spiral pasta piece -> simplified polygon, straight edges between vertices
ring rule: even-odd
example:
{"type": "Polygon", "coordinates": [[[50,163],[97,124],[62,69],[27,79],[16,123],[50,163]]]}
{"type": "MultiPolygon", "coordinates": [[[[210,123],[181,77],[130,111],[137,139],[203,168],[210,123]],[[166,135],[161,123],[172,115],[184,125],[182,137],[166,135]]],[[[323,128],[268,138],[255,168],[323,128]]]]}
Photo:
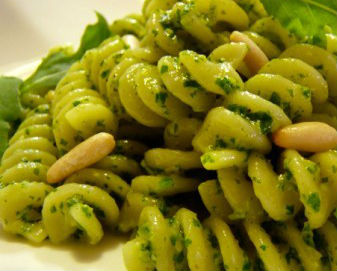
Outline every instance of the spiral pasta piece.
{"type": "MultiPolygon", "coordinates": [[[[290,245],[288,246],[282,245],[281,247],[274,243],[264,228],[260,226],[262,216],[256,218],[256,214],[260,208],[260,214],[263,214],[261,207],[252,205],[251,200],[254,196],[252,191],[250,196],[241,194],[245,190],[242,181],[237,179],[239,175],[223,171],[219,176],[220,181],[226,181],[222,187],[224,191],[230,191],[227,195],[231,206],[230,208],[225,198],[217,200],[219,188],[212,180],[201,185],[199,190],[204,201],[204,197],[209,199],[208,203],[213,205],[209,210],[212,215],[219,214],[225,214],[225,220],[230,221],[227,217],[232,207],[237,213],[228,217],[231,219],[246,218],[244,225],[248,235],[265,267],[265,270],[297,270],[303,266],[305,270],[322,270],[323,266],[321,262],[322,254],[310,245],[306,240],[302,238],[302,234],[294,223],[290,221],[284,224],[280,224],[275,227],[276,232],[273,231],[269,234],[276,235],[290,245]],[[236,185],[241,189],[236,191],[231,188],[229,179],[233,180],[229,174],[234,174],[236,185]],[[248,208],[248,214],[243,216],[238,213],[240,206],[248,208]],[[220,212],[216,209],[216,203],[223,203],[217,207],[220,207],[220,212]],[[241,200],[234,198],[242,196],[241,200]],[[280,253],[282,251],[288,251],[284,254],[280,253]],[[211,188],[215,189],[214,195],[211,188]],[[205,189],[201,187],[207,184],[205,189]]],[[[214,270],[218,270],[216,267],[218,260],[214,253],[213,262],[199,258],[194,258],[194,253],[203,251],[202,255],[209,255],[213,249],[207,244],[203,243],[207,240],[214,240],[210,237],[204,237],[198,233],[199,229],[193,229],[200,227],[200,223],[190,211],[186,210],[177,212],[176,218],[169,219],[167,223],[171,226],[173,221],[177,220],[182,224],[183,234],[187,234],[184,238],[184,244],[187,249],[187,255],[181,255],[178,262],[183,262],[187,259],[190,270],[204,270],[199,268],[204,262],[208,268],[213,267],[214,270]],[[194,249],[189,247],[194,245],[194,249]]],[[[251,262],[237,242],[230,229],[226,223],[221,219],[214,216],[205,221],[204,225],[211,230],[216,237],[218,243],[212,241],[213,248],[218,244],[218,248],[222,255],[222,260],[225,267],[237,268],[243,264],[250,270],[251,266],[251,262]],[[227,257],[229,253],[233,256],[227,257]]],[[[151,240],[146,238],[147,249],[140,252],[133,247],[134,262],[138,256],[138,262],[151,262],[156,265],[159,262],[152,262],[153,257],[157,252],[151,245],[151,240]],[[145,250],[146,254],[142,254],[145,250]]],[[[137,237],[125,246],[124,251],[125,260],[128,270],[135,270],[129,266],[127,254],[129,249],[136,243],[141,240],[137,237]]],[[[322,230],[318,230],[324,234],[332,236],[337,232],[335,226],[327,222],[327,226],[323,226],[322,230]]],[[[333,259],[334,251],[331,247],[329,254],[333,259]]],[[[136,270],[143,270],[144,267],[138,265],[136,270]]],[[[139,223],[139,233],[142,229],[143,224],[139,223]]],[[[151,230],[147,230],[147,236],[151,236],[151,230]]],[[[144,213],[151,212],[146,207],[144,213]]],[[[172,256],[173,262],[178,259],[172,256]]],[[[169,231],[165,232],[169,237],[169,231]]],[[[335,264],[332,259],[331,264],[335,264]]],[[[172,238],[176,239],[173,234],[172,238]]]]}
{"type": "Polygon", "coordinates": [[[182,194],[196,191],[199,184],[199,180],[194,178],[185,177],[184,173],[190,170],[201,168],[200,158],[200,154],[192,151],[186,152],[178,150],[174,150],[155,148],[147,151],[144,155],[144,159],[141,164],[150,175],[140,175],[133,179],[131,183],[131,189],[127,196],[126,200],[123,204],[121,211],[121,217],[118,228],[122,231],[129,231],[137,226],[138,219],[144,207],[151,206],[156,206],[160,208],[163,213],[167,214],[174,210],[175,206],[170,206],[166,204],[166,199],[182,194]]]}
{"type": "MultiPolygon", "coordinates": [[[[286,150],[282,156],[284,173],[277,175],[265,157],[260,153],[253,153],[249,155],[249,159],[244,159],[245,155],[235,150],[226,149],[226,144],[222,150],[206,152],[201,158],[204,167],[209,170],[218,170],[219,185],[215,180],[203,183],[199,187],[199,192],[206,207],[211,215],[220,217],[225,221],[232,224],[232,220],[245,219],[245,228],[267,270],[298,270],[299,266],[293,262],[288,266],[283,257],[260,225],[265,220],[264,211],[275,221],[288,221],[280,225],[276,232],[290,247],[286,248],[296,251],[297,261],[307,270],[322,270],[322,253],[328,253],[331,258],[330,264],[334,267],[334,250],[327,244],[320,248],[320,253],[307,240],[302,238],[302,233],[291,219],[304,207],[304,213],[308,221],[304,226],[303,231],[305,231],[307,225],[309,229],[317,229],[318,233],[327,230],[326,234],[333,235],[337,229],[328,220],[331,213],[337,206],[335,201],[336,187],[336,181],[334,173],[335,151],[331,151],[315,154],[307,160],[294,150],[286,150]],[[274,248],[266,255],[264,246],[274,248]],[[248,175],[252,183],[243,174],[248,166],[248,175]],[[275,259],[269,262],[271,258],[275,259]],[[326,248],[330,249],[326,252],[326,248]]],[[[244,95],[243,91],[233,95],[244,95]]]]}
{"type": "MultiPolygon", "coordinates": [[[[246,46],[242,44],[232,44],[224,47],[213,53],[212,61],[207,60],[204,56],[192,51],[184,51],[179,53],[179,58],[168,56],[159,59],[163,54],[150,43],[146,42],[150,37],[144,37],[139,48],[135,47],[128,49],[124,41],[120,37],[116,36],[106,40],[98,47],[87,52],[80,62],[70,71],[77,74],[79,70],[84,70],[88,78],[83,74],[83,81],[88,80],[97,88],[103,98],[108,100],[113,112],[114,117],[130,121],[130,116],[138,122],[149,127],[164,127],[168,121],[175,121],[189,116],[191,109],[196,112],[206,112],[215,104],[215,94],[226,96],[232,92],[242,89],[243,83],[240,77],[233,67],[237,66],[247,52],[246,46]],[[148,64],[158,62],[158,67],[148,64]],[[238,53],[234,56],[230,53],[234,51],[238,53]],[[200,70],[207,71],[200,74],[200,70]],[[215,80],[208,81],[209,77],[215,80]]],[[[231,0],[225,1],[232,8],[240,8],[231,0]]],[[[65,101],[59,107],[66,111],[65,101]]],[[[61,84],[61,90],[65,84],[66,78],[61,84]]],[[[73,119],[72,125],[76,125],[77,119],[73,119]]],[[[95,98],[92,103],[100,103],[95,98]]],[[[187,5],[182,3],[177,3],[177,9],[180,4],[187,5]]],[[[91,87],[88,82],[86,88],[91,87]]],[[[169,12],[173,13],[174,7],[169,12]]]]}
{"type": "Polygon", "coordinates": [[[313,67],[298,59],[288,58],[281,59],[275,59],[266,64],[258,73],[278,74],[296,83],[309,88],[312,93],[312,99],[313,103],[321,104],[327,101],[328,97],[328,85],[323,76],[315,69],[313,67]]]}
{"type": "Polygon", "coordinates": [[[264,74],[260,74],[255,76],[246,82],[246,87],[248,91],[257,94],[279,106],[283,109],[291,119],[297,121],[303,118],[310,116],[312,112],[311,93],[310,89],[304,88],[300,85],[296,84],[280,75],[264,74]]]}
{"type": "Polygon", "coordinates": [[[170,149],[183,150],[188,150],[192,149],[192,143],[191,145],[192,140],[196,133],[201,127],[202,123],[199,119],[193,118],[187,118],[181,119],[170,123],[165,127],[164,136],[165,146],[170,149]]]}
{"type": "Polygon", "coordinates": [[[264,209],[266,210],[270,217],[277,221],[284,221],[291,218],[299,211],[301,207],[297,191],[288,182],[290,181],[291,177],[289,172],[279,176],[274,171],[270,164],[262,155],[255,153],[249,157],[248,164],[248,175],[254,181],[252,182],[255,194],[260,201],[264,209]],[[267,196],[263,191],[269,191],[267,196]]]}
{"type": "Polygon", "coordinates": [[[142,175],[143,171],[138,160],[141,159],[148,148],[147,146],[137,141],[133,140],[117,140],[115,149],[111,155],[107,156],[93,165],[93,167],[107,172],[107,174],[113,173],[128,181],[137,176],[142,175]]]}
{"type": "MultiPolygon", "coordinates": [[[[202,199],[210,214],[218,216],[227,221],[244,218],[246,221],[245,226],[251,239],[256,237],[255,245],[259,253],[258,245],[264,237],[261,231],[261,239],[258,239],[259,225],[264,219],[263,208],[274,221],[288,221],[284,224],[280,224],[277,232],[287,243],[297,251],[299,259],[306,270],[322,270],[321,258],[324,257],[317,250],[308,245],[292,219],[301,209],[302,204],[304,208],[305,214],[308,220],[308,228],[317,229],[318,234],[328,227],[329,234],[333,235],[336,229],[328,220],[331,213],[336,207],[335,196],[330,196],[336,194],[336,180],[333,171],[336,155],[334,151],[330,151],[313,155],[308,161],[294,151],[288,149],[283,155],[285,173],[277,176],[266,159],[260,154],[254,153],[250,155],[248,162],[248,174],[253,184],[245,180],[240,170],[233,168],[218,170],[219,185],[211,181],[201,185],[199,189],[202,199]],[[258,231],[248,232],[254,228],[258,231]],[[209,190],[205,191],[206,184],[209,190]],[[222,188],[223,194],[219,192],[222,188]],[[330,226],[325,226],[326,222],[330,226]]],[[[330,249],[328,253],[334,259],[334,250],[330,249]]],[[[283,265],[279,263],[269,270],[279,267],[283,265]]],[[[334,260],[331,260],[331,265],[334,266],[334,260]]],[[[264,252],[263,248],[260,253],[264,252]]]]}
{"type": "Polygon", "coordinates": [[[125,198],[127,194],[131,187],[122,179],[117,175],[113,173],[106,170],[102,170],[90,168],[86,168],[75,173],[66,179],[65,183],[75,183],[86,184],[101,188],[110,194],[116,195],[123,199],[125,198]]]}
{"type": "Polygon", "coordinates": [[[193,140],[192,143],[195,149],[204,153],[209,151],[226,148],[231,148],[243,150],[250,150],[254,149],[265,153],[269,152],[271,147],[270,143],[266,136],[261,131],[259,126],[249,121],[237,114],[222,107],[218,107],[211,110],[208,114],[201,128],[193,140]]]}
{"type": "Polygon", "coordinates": [[[165,175],[155,175],[151,176],[143,175],[134,178],[131,183],[131,189],[126,198],[121,209],[121,218],[119,222],[119,229],[125,232],[129,231],[137,226],[138,221],[137,219],[140,215],[143,209],[148,206],[157,206],[165,214],[171,213],[175,210],[175,206],[170,206],[166,200],[170,197],[182,194],[196,191],[199,184],[198,179],[190,178],[175,174],[167,174],[165,175]]]}
{"type": "Polygon", "coordinates": [[[274,18],[270,17],[265,17],[258,20],[251,26],[250,30],[264,37],[265,37],[282,50],[283,50],[290,47],[296,43],[297,41],[295,35],[287,30],[281,26],[280,22],[274,18]]]}
{"type": "MultiPolygon", "coordinates": [[[[157,207],[145,207],[141,214],[137,234],[134,238],[126,244],[123,250],[124,260],[128,270],[147,270],[156,268],[158,270],[221,270],[225,268],[229,270],[254,270],[252,265],[261,264],[265,270],[305,270],[321,270],[325,268],[321,261],[322,256],[321,252],[306,243],[296,225],[292,222],[276,225],[272,231],[267,227],[247,219],[239,231],[234,224],[229,226],[224,220],[216,216],[211,216],[201,223],[194,212],[187,209],[181,209],[172,217],[165,219],[157,207]],[[241,234],[247,234],[246,242],[239,242],[241,234]],[[279,241],[274,243],[274,237],[278,237],[279,241]],[[250,252],[253,247],[254,253],[250,252]],[[257,259],[254,254],[258,255],[257,259]]],[[[325,234],[330,235],[336,234],[336,227],[329,222],[324,229],[325,234]]]]}
{"type": "Polygon", "coordinates": [[[188,170],[201,168],[200,157],[200,153],[196,152],[187,152],[176,150],[166,149],[162,149],[158,148],[156,149],[152,149],[146,152],[144,156],[144,159],[142,164],[144,168],[150,172],[159,173],[164,173],[169,174],[182,172],[188,170]]]}
{"type": "Polygon", "coordinates": [[[43,222],[47,233],[51,241],[55,243],[59,243],[67,239],[78,230],[83,237],[91,244],[95,244],[100,241],[103,235],[103,230],[100,221],[108,227],[112,228],[117,222],[119,214],[118,208],[113,198],[107,193],[99,188],[93,186],[73,183],[69,183],[59,187],[48,195],[45,199],[42,211],[43,222]]]}
{"type": "Polygon", "coordinates": [[[289,58],[290,57],[299,59],[303,61],[316,68],[323,76],[327,81],[329,89],[329,95],[333,98],[337,96],[337,88],[335,82],[336,75],[337,71],[337,63],[336,59],[332,54],[325,50],[313,45],[305,44],[296,44],[286,50],[282,53],[281,57],[289,58]]]}
{"type": "MultiPolygon", "coordinates": [[[[98,93],[88,88],[91,84],[87,77],[86,72],[83,68],[83,64],[79,63],[75,63],[64,78],[60,82],[57,86],[55,92],[55,96],[53,100],[53,131],[55,138],[56,144],[61,153],[64,154],[83,140],[99,132],[104,131],[113,133],[117,130],[118,121],[116,117],[107,106],[106,102],[102,99],[98,93]]],[[[96,64],[97,59],[94,59],[95,64],[92,64],[92,69],[94,69],[100,64],[96,64]]]]}
{"type": "Polygon", "coordinates": [[[140,15],[135,14],[131,14],[121,19],[116,20],[111,24],[110,29],[113,34],[117,35],[122,36],[126,34],[132,34],[140,38],[144,36],[146,32],[144,25],[144,20],[142,16],[140,15]]]}
{"type": "Polygon", "coordinates": [[[51,126],[51,118],[49,112],[49,105],[41,105],[29,112],[25,120],[20,125],[17,131],[11,139],[9,143],[9,146],[3,155],[0,170],[1,182],[4,184],[26,181],[45,182],[47,170],[56,160],[58,155],[58,151],[54,146],[54,139],[51,126]]]}
{"type": "MultiPolygon", "coordinates": [[[[273,103],[281,108],[293,122],[302,121],[317,121],[324,122],[334,127],[336,126],[335,116],[331,112],[334,106],[327,103],[330,87],[326,75],[318,70],[318,66],[313,66],[306,63],[304,57],[302,60],[294,55],[295,58],[287,58],[273,59],[260,69],[259,74],[249,79],[245,84],[245,88],[250,92],[260,97],[273,103]],[[322,107],[323,104],[328,107],[322,107]]],[[[237,109],[242,111],[247,109],[237,109]]],[[[229,103],[224,104],[228,106],[229,103]]]]}
{"type": "Polygon", "coordinates": [[[227,40],[226,33],[227,27],[221,27],[221,24],[230,26],[237,29],[243,30],[248,28],[249,23],[249,19],[245,11],[237,4],[231,0],[197,1],[192,2],[186,1],[176,3],[170,10],[158,10],[152,13],[152,17],[149,18],[149,30],[148,35],[150,35],[153,41],[162,49],[172,55],[177,55],[179,51],[183,50],[190,42],[188,39],[190,36],[203,45],[203,49],[211,50],[223,43],[227,40]],[[219,31],[213,31],[218,27],[219,31]]]}
{"type": "Polygon", "coordinates": [[[138,191],[134,191],[130,185],[122,179],[130,180],[141,175],[143,171],[138,162],[138,159],[143,156],[145,152],[148,148],[144,145],[136,141],[130,140],[117,140],[114,153],[104,158],[94,165],[95,169],[86,169],[79,173],[69,178],[66,182],[87,182],[100,187],[112,195],[117,196],[120,207],[120,215],[118,223],[118,229],[122,232],[128,232],[136,227],[141,211],[144,207],[153,205],[160,206],[164,211],[166,204],[164,200],[153,195],[149,195],[138,191]]]}
{"type": "MultiPolygon", "coordinates": [[[[286,150],[283,155],[284,173],[279,175],[276,174],[270,164],[261,154],[255,153],[251,154],[246,162],[248,166],[248,175],[252,181],[251,184],[242,174],[243,169],[233,168],[233,165],[224,163],[223,169],[218,170],[218,178],[226,198],[231,205],[236,216],[241,217],[247,217],[251,214],[259,220],[264,219],[259,214],[263,208],[272,219],[278,221],[286,221],[292,218],[299,212],[304,205],[305,215],[312,230],[322,227],[329,217],[331,213],[337,206],[336,201],[334,196],[336,192],[336,178],[332,171],[333,163],[335,163],[336,155],[333,151],[317,154],[311,157],[310,160],[303,158],[298,152],[291,150],[286,150]],[[254,204],[250,202],[248,210],[242,198],[250,198],[254,204]],[[235,184],[235,180],[241,181],[235,184]],[[253,198],[259,198],[258,202],[253,198]],[[268,190],[268,194],[264,193],[268,190]]],[[[216,169],[216,167],[209,169],[216,169]]]]}
{"type": "Polygon", "coordinates": [[[113,154],[104,158],[95,164],[94,167],[99,169],[108,170],[120,176],[128,178],[132,178],[137,176],[141,174],[143,172],[138,162],[133,159],[123,155],[119,154],[113,154]]]}
{"type": "Polygon", "coordinates": [[[207,111],[214,102],[214,96],[204,90],[203,87],[208,91],[223,95],[226,95],[241,88],[242,82],[239,76],[229,63],[214,63],[206,60],[205,56],[189,51],[180,54],[179,60],[181,64],[177,63],[178,60],[170,57],[165,57],[160,60],[157,68],[143,63],[135,64],[128,68],[120,79],[119,92],[121,102],[128,113],[141,124],[152,127],[161,127],[166,125],[166,120],[175,121],[187,117],[190,112],[189,108],[185,103],[189,105],[196,111],[207,111]],[[204,78],[196,76],[206,65],[209,72],[204,78]],[[214,78],[213,82],[208,80],[209,77],[214,78]]]}
{"type": "Polygon", "coordinates": [[[13,183],[1,189],[0,190],[0,218],[4,231],[20,235],[33,242],[37,243],[41,242],[47,237],[47,233],[41,217],[40,209],[43,205],[45,197],[52,191],[52,187],[44,183],[30,182],[24,181],[20,183],[13,183]]]}
{"type": "Polygon", "coordinates": [[[138,192],[130,190],[127,195],[125,200],[121,208],[119,221],[118,224],[118,229],[122,232],[129,232],[137,227],[140,215],[143,209],[148,206],[157,206],[163,213],[167,213],[167,205],[164,199],[154,196],[148,195],[138,192]]]}

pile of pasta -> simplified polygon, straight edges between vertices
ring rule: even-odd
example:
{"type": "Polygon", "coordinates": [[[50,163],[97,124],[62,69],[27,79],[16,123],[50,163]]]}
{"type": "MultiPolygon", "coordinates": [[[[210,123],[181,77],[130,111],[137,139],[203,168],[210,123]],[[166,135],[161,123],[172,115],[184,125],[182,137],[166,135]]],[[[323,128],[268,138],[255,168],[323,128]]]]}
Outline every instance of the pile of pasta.
{"type": "Polygon", "coordinates": [[[81,60],[74,64],[53,91],[26,94],[24,104],[33,107],[19,127],[3,156],[0,171],[0,218],[5,231],[21,235],[33,242],[40,242],[47,238],[56,244],[74,237],[96,245],[103,237],[104,231],[135,232],[123,251],[127,270],[271,270],[337,270],[337,224],[333,213],[337,206],[337,153],[334,149],[315,152],[306,152],[296,148],[280,148],[273,143],[272,134],[291,124],[317,121],[337,128],[337,59],[328,49],[300,43],[275,20],[267,15],[261,3],[256,0],[145,0],[142,15],[131,15],[113,22],[110,27],[113,35],[96,48],[88,51],[81,60]],[[49,166],[80,143],[99,132],[111,133],[117,140],[115,151],[97,163],[74,173],[59,184],[51,185],[46,182],[49,166]]]}

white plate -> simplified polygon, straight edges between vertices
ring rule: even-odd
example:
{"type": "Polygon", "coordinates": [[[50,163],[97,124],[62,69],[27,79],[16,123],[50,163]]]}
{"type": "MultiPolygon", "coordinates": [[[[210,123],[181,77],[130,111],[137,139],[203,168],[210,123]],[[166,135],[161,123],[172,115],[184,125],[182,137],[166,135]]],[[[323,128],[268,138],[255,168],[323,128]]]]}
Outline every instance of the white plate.
{"type": "MultiPolygon", "coordinates": [[[[28,1],[22,0],[0,0],[0,74],[12,75],[24,78],[32,72],[38,63],[38,59],[45,55],[51,47],[70,42],[77,45],[81,34],[87,24],[95,21],[94,9],[105,15],[109,22],[128,13],[140,12],[142,0],[101,0],[97,1],[89,0],[32,0],[28,1]]],[[[122,256],[122,246],[128,237],[115,236],[106,233],[100,245],[92,246],[81,243],[70,243],[58,245],[53,245],[46,241],[39,245],[30,244],[22,238],[6,234],[0,230],[0,270],[17,270],[24,271],[53,270],[57,271],[66,270],[79,271],[90,270],[101,271],[105,270],[120,271],[125,271],[122,256]]]]}

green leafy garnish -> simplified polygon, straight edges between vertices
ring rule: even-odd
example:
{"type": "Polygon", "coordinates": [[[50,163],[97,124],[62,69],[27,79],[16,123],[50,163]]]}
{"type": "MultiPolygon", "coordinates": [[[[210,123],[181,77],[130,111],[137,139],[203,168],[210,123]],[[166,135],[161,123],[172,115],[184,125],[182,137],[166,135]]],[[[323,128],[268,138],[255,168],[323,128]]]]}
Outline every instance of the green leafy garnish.
{"type": "Polygon", "coordinates": [[[2,155],[6,149],[8,145],[9,136],[10,126],[8,122],[1,120],[0,121],[0,157],[2,157],[2,155]]]}
{"type": "Polygon", "coordinates": [[[19,78],[11,77],[0,77],[0,119],[7,121],[14,121],[22,117],[22,113],[23,111],[19,99],[18,91],[20,86],[22,82],[19,78]]]}
{"type": "Polygon", "coordinates": [[[320,208],[320,198],[318,194],[316,193],[311,193],[308,197],[306,201],[307,203],[315,212],[319,212],[320,208]]]}
{"type": "Polygon", "coordinates": [[[284,0],[280,1],[270,0],[261,0],[268,13],[280,21],[281,24],[292,33],[296,35],[302,42],[306,42],[320,46],[325,47],[326,41],[324,29],[328,28],[333,34],[337,34],[337,2],[334,0],[284,0]]]}
{"type": "Polygon", "coordinates": [[[96,13],[97,17],[97,21],[95,24],[87,26],[82,36],[80,46],[77,52],[73,53],[67,48],[61,48],[54,50],[44,58],[42,62],[37,69],[24,83],[21,90],[22,93],[33,91],[37,93],[43,94],[47,91],[54,88],[58,82],[65,74],[71,65],[82,57],[86,51],[97,46],[104,40],[110,36],[110,32],[109,27],[104,17],[100,14],[96,13]]]}
{"type": "Polygon", "coordinates": [[[0,158],[8,145],[9,135],[11,128],[11,123],[21,118],[23,114],[23,109],[20,103],[19,96],[19,88],[22,83],[20,79],[13,77],[6,77],[2,76],[4,77],[0,77],[0,158]]]}

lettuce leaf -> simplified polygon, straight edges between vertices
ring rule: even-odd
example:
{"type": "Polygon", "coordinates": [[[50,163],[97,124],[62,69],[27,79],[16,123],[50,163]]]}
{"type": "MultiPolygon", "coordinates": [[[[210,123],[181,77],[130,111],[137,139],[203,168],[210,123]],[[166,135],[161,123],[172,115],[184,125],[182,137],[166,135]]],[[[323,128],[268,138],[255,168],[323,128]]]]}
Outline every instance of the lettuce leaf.
{"type": "Polygon", "coordinates": [[[63,77],[71,65],[82,57],[86,51],[92,48],[97,47],[100,43],[111,35],[110,29],[106,20],[100,13],[96,12],[97,17],[97,21],[95,24],[87,26],[82,36],[79,49],[73,55],[69,50],[69,48],[61,48],[57,50],[53,50],[50,54],[45,57],[35,72],[27,79],[25,81],[21,89],[21,93],[33,91],[37,93],[43,94],[47,91],[55,87],[60,79],[63,77]]]}
{"type": "Polygon", "coordinates": [[[309,43],[324,47],[326,46],[325,30],[328,26],[330,32],[337,35],[337,0],[261,0],[269,15],[271,15],[279,20],[281,24],[300,39],[300,41],[309,43]]]}
{"type": "Polygon", "coordinates": [[[14,121],[22,117],[23,109],[20,103],[18,90],[21,84],[22,84],[22,80],[18,78],[12,77],[6,77],[2,76],[0,79],[0,120],[9,121],[14,121]]]}
{"type": "Polygon", "coordinates": [[[12,123],[22,118],[23,114],[23,109],[20,103],[19,96],[19,88],[22,83],[21,79],[13,77],[0,77],[0,158],[8,145],[9,135],[11,127],[11,123],[12,123]]]}
{"type": "Polygon", "coordinates": [[[0,121],[0,158],[1,158],[4,152],[8,146],[9,137],[10,125],[8,122],[1,120],[0,121]]]}

